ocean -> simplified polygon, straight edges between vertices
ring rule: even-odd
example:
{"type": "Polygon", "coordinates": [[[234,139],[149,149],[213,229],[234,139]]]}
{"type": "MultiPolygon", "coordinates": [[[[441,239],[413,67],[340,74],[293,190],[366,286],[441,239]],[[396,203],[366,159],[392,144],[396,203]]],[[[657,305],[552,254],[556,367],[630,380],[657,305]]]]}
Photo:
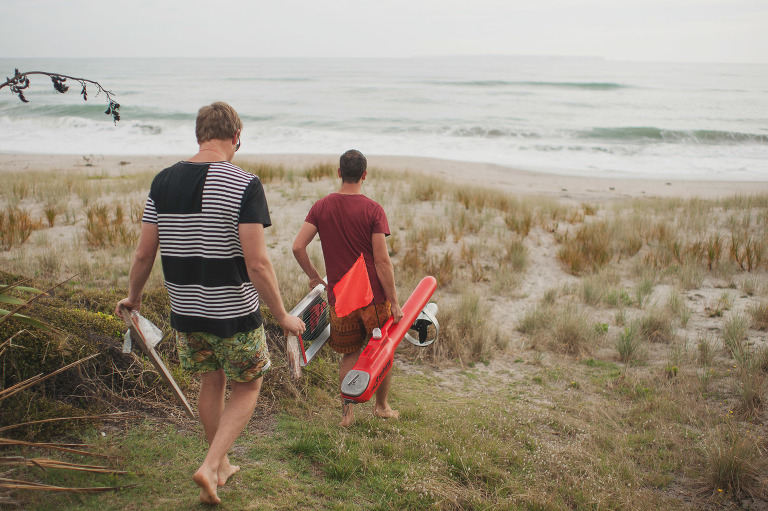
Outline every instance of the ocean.
{"type": "Polygon", "coordinates": [[[687,179],[768,181],[768,64],[689,64],[619,62],[593,58],[478,56],[445,58],[362,59],[0,59],[0,71],[11,77],[14,69],[54,72],[96,80],[114,93],[123,119],[115,125],[105,113],[106,102],[90,87],[88,102],[83,102],[77,83],[64,95],[55,92],[47,76],[32,76],[26,105],[6,88],[0,90],[0,153],[103,155],[110,154],[192,154],[196,151],[194,121],[198,107],[221,99],[235,107],[244,122],[241,153],[252,155],[272,153],[316,153],[337,155],[352,147],[366,154],[433,157],[495,164],[534,171],[589,176],[618,176],[687,179]]]}

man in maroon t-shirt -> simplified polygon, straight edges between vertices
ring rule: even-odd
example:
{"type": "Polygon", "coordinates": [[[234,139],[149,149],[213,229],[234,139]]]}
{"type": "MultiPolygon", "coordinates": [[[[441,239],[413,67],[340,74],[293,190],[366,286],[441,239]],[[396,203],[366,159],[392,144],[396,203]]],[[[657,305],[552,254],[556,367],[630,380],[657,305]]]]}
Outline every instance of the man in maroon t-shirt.
{"type": "MultiPolygon", "coordinates": [[[[362,185],[367,175],[367,162],[363,154],[355,150],[349,150],[341,156],[338,174],[342,181],[340,189],[315,203],[310,210],[293,244],[293,252],[299,264],[310,279],[309,287],[313,288],[324,281],[310,260],[306,248],[319,232],[327,274],[331,329],[330,346],[343,357],[340,362],[340,383],[357,361],[364,345],[374,328],[380,328],[391,314],[397,323],[403,316],[397,297],[393,269],[385,239],[390,233],[386,215],[381,205],[361,194],[362,185]],[[340,318],[336,316],[333,287],[363,254],[373,294],[373,303],[340,318]]],[[[398,418],[400,413],[390,407],[387,400],[391,377],[391,371],[377,389],[374,415],[384,418],[398,418]]],[[[353,407],[343,404],[343,416],[340,425],[346,427],[354,422],[353,407]]]]}

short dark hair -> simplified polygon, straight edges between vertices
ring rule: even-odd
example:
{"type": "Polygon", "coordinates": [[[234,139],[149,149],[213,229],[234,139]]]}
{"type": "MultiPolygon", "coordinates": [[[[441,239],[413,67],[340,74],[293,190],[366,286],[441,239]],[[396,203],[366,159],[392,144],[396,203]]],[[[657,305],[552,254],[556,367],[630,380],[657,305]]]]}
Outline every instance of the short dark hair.
{"type": "Polygon", "coordinates": [[[367,169],[367,161],[364,155],[358,150],[351,149],[345,152],[340,158],[340,168],[339,166],[342,181],[346,183],[358,183],[367,169]]]}
{"type": "Polygon", "coordinates": [[[242,123],[236,111],[229,104],[222,102],[216,102],[199,109],[196,121],[196,136],[198,144],[214,139],[222,140],[233,139],[238,131],[242,130],[242,123]]]}

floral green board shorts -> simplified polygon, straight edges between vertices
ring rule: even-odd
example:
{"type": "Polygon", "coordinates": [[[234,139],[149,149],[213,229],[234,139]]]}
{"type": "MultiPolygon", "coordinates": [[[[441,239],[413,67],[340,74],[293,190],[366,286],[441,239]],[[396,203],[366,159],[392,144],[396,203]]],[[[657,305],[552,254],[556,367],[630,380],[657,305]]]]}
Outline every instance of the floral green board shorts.
{"type": "Polygon", "coordinates": [[[269,369],[271,364],[263,325],[256,329],[248,332],[242,332],[228,338],[223,338],[203,332],[181,333],[177,336],[177,346],[181,367],[185,370],[197,373],[210,372],[222,369],[228,380],[243,383],[252,381],[264,375],[269,369]]]}

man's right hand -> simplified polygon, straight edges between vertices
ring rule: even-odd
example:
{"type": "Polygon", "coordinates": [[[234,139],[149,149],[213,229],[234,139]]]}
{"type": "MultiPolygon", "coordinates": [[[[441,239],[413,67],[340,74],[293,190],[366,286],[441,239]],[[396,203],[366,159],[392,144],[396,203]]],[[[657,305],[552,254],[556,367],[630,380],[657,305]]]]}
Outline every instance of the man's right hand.
{"type": "Polygon", "coordinates": [[[122,318],[121,310],[121,306],[125,307],[130,311],[139,311],[141,304],[140,300],[138,301],[133,301],[128,298],[125,298],[117,303],[115,309],[115,313],[117,316],[122,318]]]}
{"type": "Polygon", "coordinates": [[[285,335],[291,335],[298,336],[305,331],[306,327],[305,323],[299,318],[290,314],[286,314],[282,319],[278,320],[279,324],[283,329],[285,335]]]}

